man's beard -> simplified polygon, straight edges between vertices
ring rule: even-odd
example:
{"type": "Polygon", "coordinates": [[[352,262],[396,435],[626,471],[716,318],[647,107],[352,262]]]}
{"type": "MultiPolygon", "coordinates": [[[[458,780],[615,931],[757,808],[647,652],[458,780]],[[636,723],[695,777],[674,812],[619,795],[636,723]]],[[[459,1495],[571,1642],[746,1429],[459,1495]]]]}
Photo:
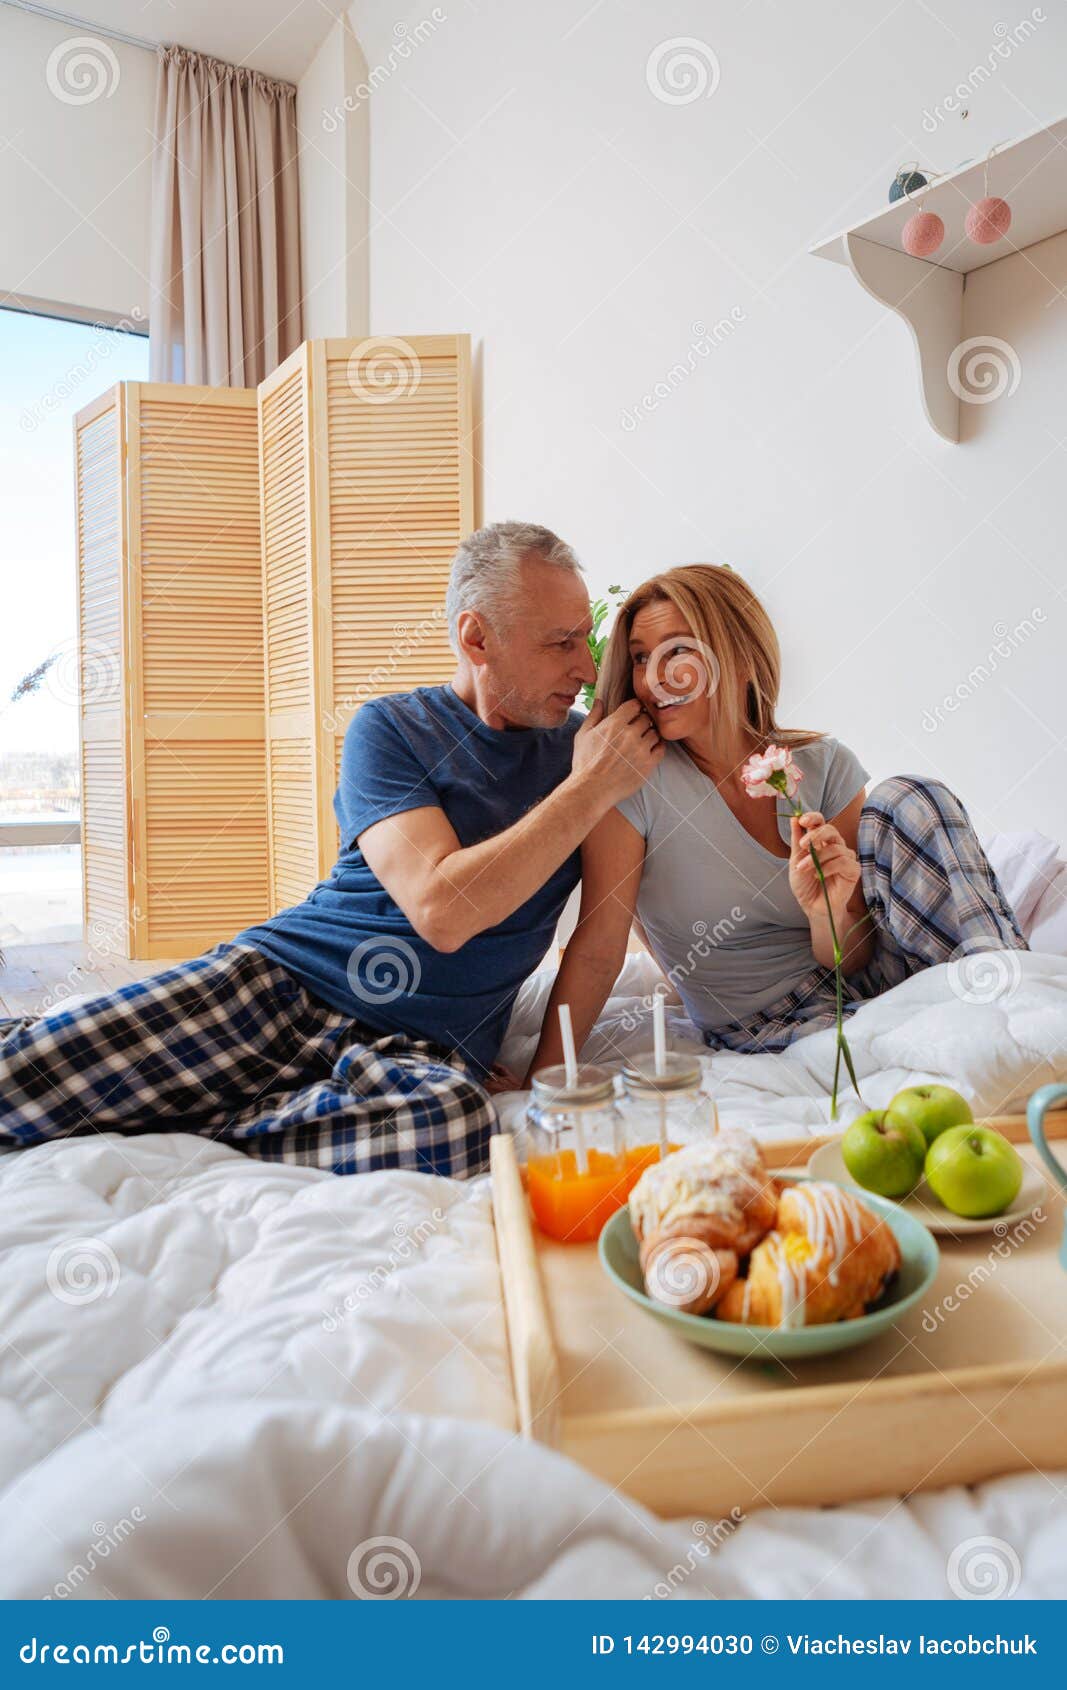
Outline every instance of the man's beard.
{"type": "Polygon", "coordinates": [[[507,719],[510,724],[517,728],[558,728],[567,721],[568,709],[562,699],[529,693],[514,683],[509,689],[506,683],[502,684],[494,677],[494,690],[498,698],[497,708],[507,719]]]}

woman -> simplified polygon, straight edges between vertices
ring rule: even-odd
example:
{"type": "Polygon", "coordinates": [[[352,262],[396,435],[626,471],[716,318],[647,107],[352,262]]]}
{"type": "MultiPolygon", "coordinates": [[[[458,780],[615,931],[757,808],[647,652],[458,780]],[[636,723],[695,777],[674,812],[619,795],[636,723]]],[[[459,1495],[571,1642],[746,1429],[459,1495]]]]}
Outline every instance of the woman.
{"type": "Polygon", "coordinates": [[[649,948],[712,1049],[774,1051],[835,1019],[832,932],[809,848],[817,849],[842,946],[849,1009],[922,968],[976,951],[1027,947],[959,800],[938,781],[895,776],[865,796],[866,771],[854,753],[837,740],[815,732],[784,729],[775,720],[780,677],[779,643],[762,604],[739,576],[728,568],[690,564],[657,575],[634,591],[619,611],[601,671],[597,702],[607,714],[634,696],[648,715],[667,751],[645,784],[598,823],[583,845],[581,915],[560,967],[530,1071],[561,1060],[557,1007],[569,1003],[579,1050],[600,1013],[621,968],[635,915],[649,948]],[[773,743],[790,748],[802,775],[803,814],[795,820],[784,797],[749,797],[740,776],[747,758],[773,743]]]}

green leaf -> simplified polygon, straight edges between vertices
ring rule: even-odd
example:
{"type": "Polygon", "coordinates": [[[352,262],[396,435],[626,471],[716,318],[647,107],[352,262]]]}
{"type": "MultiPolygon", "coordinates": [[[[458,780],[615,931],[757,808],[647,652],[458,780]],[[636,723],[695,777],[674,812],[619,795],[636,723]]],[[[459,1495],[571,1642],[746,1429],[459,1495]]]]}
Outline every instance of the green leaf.
{"type": "MultiPolygon", "coordinates": [[[[600,598],[594,601],[591,607],[593,627],[587,638],[587,645],[597,669],[599,671],[608,640],[608,634],[600,632],[613,607],[608,600],[600,598]]],[[[616,600],[627,595],[628,590],[618,586],[611,586],[608,590],[609,595],[616,600]]],[[[588,685],[583,688],[583,696],[587,703],[591,705],[594,689],[588,685]]]]}

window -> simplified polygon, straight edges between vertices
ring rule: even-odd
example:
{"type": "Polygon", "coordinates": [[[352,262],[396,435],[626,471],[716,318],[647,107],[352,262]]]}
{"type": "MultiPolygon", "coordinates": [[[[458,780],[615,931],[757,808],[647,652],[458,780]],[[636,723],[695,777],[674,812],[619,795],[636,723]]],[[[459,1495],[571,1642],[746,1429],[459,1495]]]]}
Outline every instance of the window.
{"type": "Polygon", "coordinates": [[[79,816],[76,628],[77,624],[72,420],[77,411],[118,380],[148,378],[148,343],[145,335],[0,308],[0,511],[0,578],[4,584],[0,625],[0,946],[81,937],[80,847],[76,842],[79,816]]]}

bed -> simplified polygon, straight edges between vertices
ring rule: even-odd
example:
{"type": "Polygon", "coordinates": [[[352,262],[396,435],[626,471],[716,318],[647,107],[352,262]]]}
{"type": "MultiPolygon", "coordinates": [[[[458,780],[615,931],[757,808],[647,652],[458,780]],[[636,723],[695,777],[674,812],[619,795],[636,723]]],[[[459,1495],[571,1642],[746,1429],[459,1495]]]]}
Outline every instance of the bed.
{"type": "MultiPolygon", "coordinates": [[[[659,1520],[562,1457],[517,1434],[488,1179],[459,1183],[393,1171],[340,1180],[313,1170],[270,1167],[189,1135],[147,1133],[135,1138],[103,1135],[0,1156],[4,1272],[0,1284],[0,1547],[4,1598],[698,1597],[1059,1596],[1067,1547],[1067,1474],[1027,1471],[980,1486],[824,1509],[759,1510],[743,1520],[659,1520]]],[[[916,1079],[950,1078],[982,1113],[1016,1113],[1036,1086],[1067,1075],[1067,948],[1060,940],[1059,869],[1029,846],[1013,856],[1021,878],[1012,901],[1049,947],[969,974],[969,996],[948,967],[928,971],[856,1012],[849,1036],[866,1099],[875,1105],[916,1079]]],[[[763,1137],[824,1131],[833,1034],[815,1034],[778,1056],[708,1058],[708,1080],[724,1120],[742,1120],[763,1137]]],[[[620,1023],[650,985],[648,959],[631,958],[588,1054],[617,1046],[620,1023]]],[[[552,977],[528,981],[513,1019],[506,1056],[521,1062],[552,977]]],[[[521,1117],[522,1097],[502,1099],[504,1121],[521,1117]]],[[[695,1032],[675,1016],[675,1043],[695,1042],[695,1032]]]]}

